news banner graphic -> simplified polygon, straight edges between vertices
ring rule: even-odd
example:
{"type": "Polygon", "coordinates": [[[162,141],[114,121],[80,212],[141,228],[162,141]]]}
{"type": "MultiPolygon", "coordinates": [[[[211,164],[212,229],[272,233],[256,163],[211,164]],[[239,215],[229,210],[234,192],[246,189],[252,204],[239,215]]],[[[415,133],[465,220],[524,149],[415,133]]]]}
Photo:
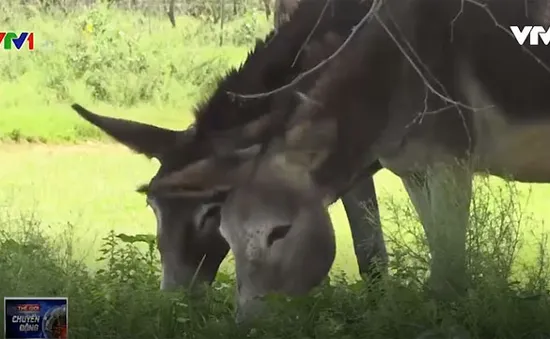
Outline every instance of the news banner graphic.
{"type": "Polygon", "coordinates": [[[17,50],[21,50],[26,41],[27,43],[28,50],[34,50],[34,32],[23,32],[19,33],[8,31],[0,31],[0,44],[3,50],[11,50],[13,45],[17,50]]]}
{"type": "Polygon", "coordinates": [[[28,339],[41,338],[66,339],[68,334],[68,298],[56,297],[4,297],[4,339],[28,339]]]}

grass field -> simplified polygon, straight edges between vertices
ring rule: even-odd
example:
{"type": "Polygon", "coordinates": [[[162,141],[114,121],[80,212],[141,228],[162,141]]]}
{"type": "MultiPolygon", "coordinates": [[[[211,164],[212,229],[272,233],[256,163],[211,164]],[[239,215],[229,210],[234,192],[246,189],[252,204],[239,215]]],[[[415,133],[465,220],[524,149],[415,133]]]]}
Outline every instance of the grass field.
{"type": "MultiPolygon", "coordinates": [[[[107,261],[96,261],[108,241],[102,240],[112,230],[129,234],[154,232],[154,216],[145,205],[142,197],[132,191],[136,185],[148,179],[157,167],[155,163],[114,144],[91,143],[76,145],[37,145],[3,144],[0,151],[3,164],[0,168],[0,229],[9,231],[0,236],[0,293],[7,295],[69,295],[71,299],[71,332],[77,338],[116,337],[121,333],[140,338],[156,335],[160,338],[207,338],[245,335],[244,330],[233,325],[231,309],[233,285],[231,260],[226,261],[212,292],[200,299],[187,295],[158,293],[158,262],[149,263],[132,246],[119,241],[113,245],[111,256],[121,265],[112,268],[107,261]],[[89,272],[108,266],[113,271],[109,274],[94,274],[89,272]],[[149,325],[135,325],[145,318],[149,325]]],[[[532,263],[521,289],[517,291],[490,274],[478,282],[474,293],[457,305],[439,304],[425,298],[413,281],[418,272],[404,270],[412,263],[399,260],[419,253],[405,253],[394,247],[393,270],[397,274],[383,285],[384,293],[373,292],[378,286],[371,286],[370,294],[363,283],[341,282],[342,272],[353,281],[358,278],[349,231],[340,203],[330,207],[337,235],[338,254],[333,271],[333,287],[326,287],[309,297],[288,302],[277,299],[271,303],[278,314],[258,328],[252,337],[329,338],[337,334],[358,338],[369,332],[374,337],[408,338],[409,333],[432,333],[436,339],[453,335],[466,339],[465,332],[480,338],[498,337],[512,338],[522,331],[547,331],[543,315],[550,314],[546,300],[539,296],[541,273],[536,271],[536,262],[532,263]],[[502,321],[507,321],[506,332],[498,334],[502,321]],[[403,279],[411,279],[407,285],[398,284],[403,279]]],[[[391,173],[382,172],[375,177],[386,235],[399,236],[397,225],[418,231],[418,226],[402,205],[406,202],[401,184],[391,173]]],[[[544,203],[549,187],[545,185],[535,186],[531,192],[529,185],[520,185],[517,199],[523,206],[525,215],[532,214],[538,219],[548,219],[544,203]]],[[[525,242],[520,256],[518,263],[533,261],[537,256],[536,238],[529,231],[540,232],[540,224],[535,219],[521,223],[525,242]]],[[[504,224],[499,218],[513,213],[496,207],[496,215],[478,212],[495,231],[504,224]]],[[[491,273],[491,264],[499,263],[502,258],[487,252],[482,272],[491,273]]],[[[510,239],[500,239],[504,257],[509,251],[510,239]]],[[[492,192],[503,186],[501,180],[491,181],[492,192]]],[[[488,244],[498,240],[484,237],[488,244]]]]}
{"type": "Polygon", "coordinates": [[[232,312],[234,288],[231,257],[226,260],[213,288],[193,295],[187,292],[159,293],[159,264],[156,249],[149,258],[147,245],[119,240],[115,234],[147,234],[155,232],[155,218],[135,188],[152,177],[158,164],[115,144],[81,119],[69,107],[74,101],[103,114],[126,117],[173,128],[185,128],[192,120],[192,107],[211,90],[216,78],[243,59],[255,39],[270,28],[262,13],[249,12],[225,24],[223,47],[218,46],[220,27],[188,16],[179,16],[177,29],[172,29],[164,18],[113,10],[98,6],[70,13],[62,23],[60,13],[44,14],[28,6],[23,11],[0,3],[0,10],[11,14],[1,30],[15,30],[30,26],[36,33],[37,51],[1,54],[0,64],[6,71],[0,74],[0,269],[0,295],[70,296],[70,336],[78,339],[119,338],[410,338],[550,338],[550,304],[547,291],[550,279],[544,223],[550,216],[547,205],[550,185],[509,185],[499,179],[477,180],[468,247],[471,288],[466,296],[452,302],[436,301],[423,291],[428,257],[420,228],[399,180],[386,170],[375,176],[385,234],[391,253],[391,275],[377,284],[359,281],[347,219],[339,201],[330,208],[337,236],[337,256],[331,275],[331,284],[319,287],[307,297],[289,300],[280,296],[270,297],[271,315],[250,328],[235,326],[232,312]]]}
{"type": "MultiPolygon", "coordinates": [[[[49,227],[48,232],[56,235],[70,231],[74,233],[77,254],[89,265],[93,265],[102,239],[110,231],[130,234],[155,232],[155,217],[145,204],[143,196],[133,191],[138,185],[148,181],[158,167],[157,162],[135,154],[121,146],[102,143],[90,143],[83,145],[4,145],[0,151],[4,164],[0,169],[0,203],[14,217],[32,215],[49,227]]],[[[525,206],[524,213],[533,217],[529,228],[523,230],[527,233],[540,234],[542,221],[550,218],[550,212],[546,208],[545,198],[550,194],[550,185],[522,185],[517,186],[522,195],[518,197],[518,204],[525,206]]],[[[340,202],[331,207],[331,215],[335,224],[339,250],[335,266],[336,270],[342,270],[352,277],[358,278],[347,218],[340,202]]],[[[387,204],[391,200],[408,204],[407,198],[400,180],[388,171],[383,171],[375,176],[378,196],[381,202],[382,216],[385,220],[384,229],[390,234],[395,231],[387,204]]],[[[492,179],[496,187],[501,180],[492,179]]],[[[533,241],[532,236],[528,235],[525,241],[533,241]]]]}
{"type": "MultiPolygon", "coordinates": [[[[0,169],[0,175],[3,179],[0,185],[0,203],[11,211],[12,216],[33,214],[46,225],[53,226],[47,231],[53,234],[64,233],[68,227],[67,223],[74,226],[75,245],[88,264],[93,264],[102,237],[112,230],[118,233],[155,233],[155,219],[153,213],[146,207],[142,196],[133,191],[138,184],[145,182],[155,173],[157,166],[156,162],[134,154],[121,146],[100,144],[68,146],[34,145],[10,145],[0,151],[0,157],[8,164],[0,169]]],[[[336,266],[353,276],[357,276],[350,235],[345,214],[340,203],[331,208],[337,231],[339,252],[336,266]]],[[[401,189],[399,182],[389,173],[383,173],[377,177],[380,184],[382,198],[388,194],[387,189],[394,193],[401,189]]]]}

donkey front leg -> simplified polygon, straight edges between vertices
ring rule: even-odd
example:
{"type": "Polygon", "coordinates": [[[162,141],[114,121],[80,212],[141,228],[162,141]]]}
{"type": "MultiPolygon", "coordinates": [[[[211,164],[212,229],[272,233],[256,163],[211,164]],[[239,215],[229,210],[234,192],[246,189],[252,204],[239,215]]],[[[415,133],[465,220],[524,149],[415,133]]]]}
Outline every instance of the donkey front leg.
{"type": "Polygon", "coordinates": [[[466,233],[469,220],[469,209],[472,192],[472,172],[465,166],[460,165],[452,166],[438,165],[424,172],[402,178],[406,189],[417,212],[426,234],[431,256],[429,287],[439,296],[445,298],[451,298],[465,291],[466,285],[466,233]]]}
{"type": "Polygon", "coordinates": [[[360,275],[364,278],[377,278],[387,272],[388,257],[380,220],[379,208],[373,178],[367,177],[361,181],[342,197],[342,201],[347,215],[351,232],[360,275]]]}

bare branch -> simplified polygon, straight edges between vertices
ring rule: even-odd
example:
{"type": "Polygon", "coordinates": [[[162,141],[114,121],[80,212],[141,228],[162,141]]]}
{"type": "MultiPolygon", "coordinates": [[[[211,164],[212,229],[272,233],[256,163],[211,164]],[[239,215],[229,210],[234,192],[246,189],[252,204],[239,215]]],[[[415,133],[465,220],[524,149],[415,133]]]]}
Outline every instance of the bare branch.
{"type": "Polygon", "coordinates": [[[459,12],[456,15],[452,20],[451,23],[451,41],[453,41],[454,33],[454,25],[455,23],[463,12],[464,10],[464,0],[461,0],[461,4],[459,12]]]}
{"type": "MultiPolygon", "coordinates": [[[[433,87],[416,64],[408,54],[403,47],[399,42],[395,36],[380,18],[376,12],[374,15],[378,21],[391,38],[415,71],[423,81],[425,86],[434,94],[442,100],[451,104],[455,106],[461,117],[463,125],[465,129],[470,147],[472,142],[472,138],[466,122],[466,120],[461,108],[462,107],[473,110],[474,108],[467,106],[460,102],[456,101],[452,99],[448,95],[443,95],[433,87]]],[[[416,58],[420,60],[418,56],[407,41],[407,44],[414,55],[416,55],[416,58]]],[[[432,78],[436,78],[432,75],[431,76],[432,78]]],[[[443,87],[440,83],[438,84],[443,87]]],[[[446,92],[444,88],[442,89],[446,92]]]]}
{"type": "Polygon", "coordinates": [[[395,36],[386,25],[380,18],[376,12],[374,15],[386,32],[394,42],[399,49],[418,75],[419,75],[431,92],[437,96],[444,101],[450,103],[454,105],[470,108],[471,107],[466,106],[462,103],[455,101],[448,97],[442,94],[433,87],[426,78],[422,72],[416,64],[408,54],[403,47],[399,42],[395,36]]]}
{"type": "MultiPolygon", "coordinates": [[[[489,16],[493,21],[496,27],[502,30],[507,34],[512,37],[514,37],[512,32],[506,27],[500,24],[494,15],[489,9],[486,4],[482,4],[475,0],[462,0],[473,4],[482,8],[489,16]]],[[[521,46],[522,50],[530,56],[548,72],[550,72],[550,67],[539,58],[530,50],[524,46],[521,46]]]]}
{"type": "Polygon", "coordinates": [[[301,54],[301,53],[308,43],[313,35],[322,19],[329,4],[331,0],[325,0],[325,4],[318,18],[316,23],[313,28],[308,35],[306,39],[302,45],[301,46],[295,57],[291,67],[295,66],[295,64],[301,54]]]}
{"type": "Polygon", "coordinates": [[[353,27],[351,33],[337,50],[327,58],[315,66],[304,72],[299,74],[296,78],[289,83],[273,90],[266,92],[254,94],[240,94],[233,92],[227,92],[228,94],[238,98],[249,99],[255,99],[267,97],[285,90],[294,86],[303,79],[321,68],[326,64],[331,61],[342,52],[342,51],[354,37],[361,27],[371,19],[373,15],[380,7],[382,3],[382,0],[374,0],[370,10],[361,20],[357,25],[353,27]]]}

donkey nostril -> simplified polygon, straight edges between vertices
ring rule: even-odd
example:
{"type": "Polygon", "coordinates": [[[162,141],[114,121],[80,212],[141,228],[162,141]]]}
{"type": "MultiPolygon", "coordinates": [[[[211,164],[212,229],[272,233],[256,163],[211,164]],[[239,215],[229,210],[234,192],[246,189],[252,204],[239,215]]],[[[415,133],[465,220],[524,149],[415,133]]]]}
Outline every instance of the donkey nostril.
{"type": "Polygon", "coordinates": [[[292,225],[288,224],[290,225],[280,225],[273,228],[271,232],[268,236],[267,239],[267,243],[268,247],[273,245],[272,244],[277,240],[279,240],[285,237],[289,231],[292,225]]]}

